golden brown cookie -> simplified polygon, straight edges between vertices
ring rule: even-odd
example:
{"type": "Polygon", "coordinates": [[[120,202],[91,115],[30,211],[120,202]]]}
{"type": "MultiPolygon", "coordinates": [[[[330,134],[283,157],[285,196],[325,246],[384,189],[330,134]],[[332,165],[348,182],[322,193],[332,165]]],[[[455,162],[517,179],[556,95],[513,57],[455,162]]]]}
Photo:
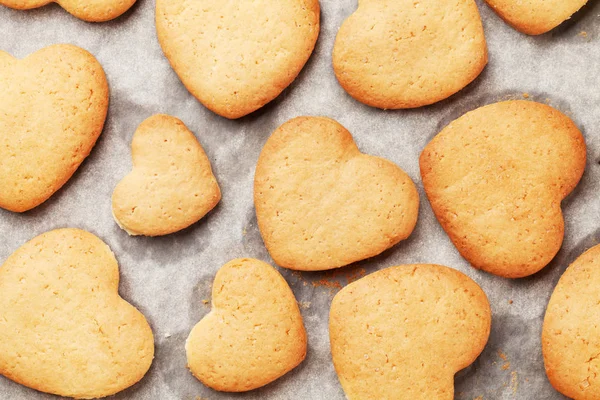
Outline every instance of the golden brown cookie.
{"type": "Polygon", "coordinates": [[[223,266],[218,272],[213,283],[212,310],[192,330],[186,343],[188,366],[195,377],[208,386],[216,390],[229,392],[239,392],[251,390],[265,385],[279,378],[300,364],[305,358],[307,346],[307,339],[301,315],[293,293],[284,278],[273,267],[259,260],[243,258],[233,260],[223,266]]]}
{"type": "Polygon", "coordinates": [[[454,374],[474,362],[486,345],[489,336],[491,323],[491,311],[486,295],[477,284],[464,274],[445,266],[420,264],[396,266],[376,272],[348,285],[335,296],[331,305],[329,326],[331,349],[334,366],[348,400],[380,399],[433,400],[450,400],[454,398],[454,374]]]}
{"type": "Polygon", "coordinates": [[[16,59],[0,50],[0,106],[2,113],[0,124],[0,207],[17,212],[27,211],[43,203],[67,182],[92,149],[103,128],[108,106],[108,88],[104,72],[97,60],[87,51],[71,45],[53,45],[40,50],[21,60],[16,59]]]}
{"type": "Polygon", "coordinates": [[[545,33],[553,29],[568,19],[577,11],[586,4],[588,0],[485,0],[499,16],[514,28],[521,32],[532,35],[537,35],[545,33]]]}
{"type": "Polygon", "coordinates": [[[255,175],[254,196],[258,225],[265,244],[274,261],[282,267],[299,270],[324,270],[340,267],[378,254],[407,238],[412,232],[417,220],[419,204],[418,193],[410,177],[395,164],[387,160],[361,153],[349,132],[334,120],[322,117],[299,117],[286,122],[271,135],[260,154],[255,175]]]}
{"type": "Polygon", "coordinates": [[[456,93],[473,81],[481,72],[487,63],[487,48],[481,21],[477,6],[473,0],[359,0],[358,10],[346,20],[338,31],[333,52],[333,67],[338,80],[343,88],[355,99],[370,106],[386,109],[398,109],[419,107],[440,101],[456,93]]]}
{"type": "Polygon", "coordinates": [[[547,376],[554,388],[566,396],[576,400],[595,400],[600,398],[600,246],[595,246],[584,253],[568,267],[558,283],[547,307],[542,334],[543,353],[547,376]]]}
{"type": "Polygon", "coordinates": [[[550,106],[528,101],[507,101],[489,105],[467,113],[444,128],[424,149],[420,158],[421,173],[425,190],[437,218],[461,254],[475,267],[503,277],[516,278],[530,275],[540,270],[551,261],[561,246],[564,234],[564,223],[560,203],[576,186],[584,171],[586,160],[586,146],[582,134],[569,118],[550,106]]]}
{"type": "Polygon", "coordinates": [[[131,235],[140,235],[155,236],[169,234],[185,228],[196,222],[214,208],[221,198],[220,189],[212,172],[210,162],[203,149],[195,137],[179,119],[166,115],[159,114],[148,118],[140,124],[133,137],[132,146],[133,170],[115,188],[112,198],[113,215],[117,223],[131,235]]]}
{"type": "Polygon", "coordinates": [[[118,295],[119,273],[117,261],[108,246],[91,233],[76,229],[58,229],[38,236],[17,249],[0,268],[0,373],[14,381],[37,390],[62,396],[86,399],[109,396],[133,385],[143,377],[151,365],[154,353],[153,334],[145,318],[137,309],[118,295]]]}
{"type": "Polygon", "coordinates": [[[275,98],[294,81],[313,51],[319,32],[320,10],[318,0],[198,0],[191,2],[183,0],[157,0],[156,5],[156,26],[159,42],[171,65],[186,87],[199,101],[212,111],[227,118],[240,118],[260,108],[275,98]]]}
{"type": "Polygon", "coordinates": [[[41,7],[53,2],[55,2],[68,12],[77,18],[90,22],[102,22],[114,19],[126,12],[135,2],[135,0],[0,0],[0,4],[4,5],[11,8],[22,10],[26,10],[41,7]]]}

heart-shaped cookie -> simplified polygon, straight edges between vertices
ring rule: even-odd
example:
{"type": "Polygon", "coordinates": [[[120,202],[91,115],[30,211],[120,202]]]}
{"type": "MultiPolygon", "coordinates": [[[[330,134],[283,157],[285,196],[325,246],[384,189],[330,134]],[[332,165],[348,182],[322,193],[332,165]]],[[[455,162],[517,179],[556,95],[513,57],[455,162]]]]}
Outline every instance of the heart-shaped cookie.
{"type": "Polygon", "coordinates": [[[403,265],[378,271],[348,285],[335,296],[331,306],[329,323],[331,350],[334,366],[348,400],[378,399],[449,400],[454,399],[454,374],[474,362],[484,348],[489,336],[491,323],[491,311],[486,295],[477,284],[464,274],[447,267],[436,265],[403,265]]]}
{"type": "Polygon", "coordinates": [[[114,19],[127,11],[135,2],[135,0],[0,0],[0,4],[4,5],[11,8],[22,10],[26,10],[41,7],[53,2],[55,2],[68,12],[77,18],[91,22],[102,22],[114,19]]]}
{"type": "Polygon", "coordinates": [[[0,109],[2,113],[0,120],[0,207],[17,212],[27,211],[41,204],[64,185],[91,151],[102,130],[108,107],[108,87],[102,67],[89,52],[71,45],[54,45],[35,52],[21,61],[0,50],[0,109]]]}
{"type": "Polygon", "coordinates": [[[421,173],[425,190],[438,220],[460,253],[475,267],[503,277],[516,278],[531,275],[546,266],[556,254],[561,246],[564,234],[564,223],[560,202],[575,188],[583,173],[586,161],[586,146],[582,134],[569,118],[550,106],[528,101],[507,101],[489,105],[467,113],[444,128],[424,149],[420,158],[421,173]]]}
{"type": "Polygon", "coordinates": [[[481,72],[487,63],[487,48],[480,16],[474,0],[359,0],[358,9],[341,25],[336,38],[333,53],[333,67],[339,83],[355,99],[370,106],[386,109],[398,109],[419,107],[440,101],[456,93],[473,81],[481,72]]]}
{"type": "Polygon", "coordinates": [[[600,244],[585,252],[570,265],[560,279],[550,299],[545,316],[542,334],[542,341],[544,360],[547,375],[554,388],[570,398],[577,400],[591,400],[600,398],[600,357],[600,285],[600,244]]]}
{"type": "Polygon", "coordinates": [[[143,315],[118,295],[119,273],[117,261],[108,246],[91,233],[76,229],[58,229],[38,236],[17,249],[0,268],[0,373],[12,380],[37,390],[62,396],[87,399],[112,395],[138,382],[145,374],[152,363],[154,348],[152,331],[143,315]]]}
{"type": "Polygon", "coordinates": [[[600,399],[600,244],[583,253],[570,265],[560,279],[550,299],[545,316],[542,334],[542,346],[547,376],[554,388],[566,396],[576,400],[591,400],[600,399]]]}
{"type": "Polygon", "coordinates": [[[172,67],[188,90],[203,104],[212,111],[227,118],[239,118],[260,108],[275,98],[294,81],[313,51],[319,32],[320,10],[318,0],[198,0],[191,2],[184,0],[157,0],[156,5],[156,26],[159,42],[172,67]]]}
{"type": "Polygon", "coordinates": [[[248,391],[265,385],[284,375],[302,362],[306,356],[307,340],[302,318],[295,297],[284,278],[271,266],[261,261],[253,259],[235,259],[224,265],[218,272],[213,283],[212,310],[192,330],[186,343],[188,366],[195,377],[211,388],[221,391],[234,392],[248,391]]]}
{"type": "Polygon", "coordinates": [[[537,35],[545,33],[553,29],[568,19],[577,11],[586,4],[588,0],[485,0],[500,17],[518,31],[531,35],[537,35]]]}
{"type": "Polygon", "coordinates": [[[350,133],[336,121],[320,117],[300,117],[291,120],[279,127],[267,141],[260,155],[256,169],[254,195],[258,225],[265,244],[274,261],[282,267],[299,270],[324,270],[340,267],[376,255],[393,246],[410,235],[417,221],[419,202],[417,190],[408,175],[392,162],[381,158],[363,154],[359,151],[350,133]]]}
{"type": "Polygon", "coordinates": [[[141,123],[135,133],[132,142],[133,170],[116,186],[112,198],[113,214],[117,223],[131,235],[157,236],[172,233],[185,228],[198,221],[217,205],[221,197],[220,189],[212,172],[210,162],[203,149],[195,137],[179,119],[166,115],[154,115],[141,123]]]}

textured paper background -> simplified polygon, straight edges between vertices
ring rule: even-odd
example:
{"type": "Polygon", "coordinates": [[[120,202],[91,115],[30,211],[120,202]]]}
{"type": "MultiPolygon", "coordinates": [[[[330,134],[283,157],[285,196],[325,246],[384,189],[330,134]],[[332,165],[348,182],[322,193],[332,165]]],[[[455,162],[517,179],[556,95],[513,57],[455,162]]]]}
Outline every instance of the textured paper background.
{"type": "MultiPolygon", "coordinates": [[[[91,155],[67,185],[42,206],[22,215],[0,210],[0,261],[5,260],[17,247],[40,233],[59,227],[80,227],[96,234],[113,249],[121,266],[121,294],[147,316],[156,337],[156,358],[146,378],[114,399],[314,399],[343,400],[344,396],[331,363],[327,327],[329,302],[337,291],[335,282],[342,286],[359,275],[397,264],[422,262],[443,264],[463,271],[480,284],[489,297],[493,311],[493,331],[486,349],[474,365],[456,376],[456,399],[563,399],[549,384],[544,372],[540,343],[541,324],[548,297],[564,269],[585,249],[600,242],[600,148],[598,126],[600,119],[600,4],[593,0],[569,21],[551,33],[538,37],[528,37],[509,28],[482,1],[478,1],[488,41],[490,62],[483,74],[462,92],[434,106],[408,111],[383,111],[367,107],[350,98],[336,82],[331,66],[331,53],[338,26],[357,8],[356,0],[322,0],[322,30],[315,52],[295,83],[269,105],[242,120],[228,121],[209,112],[186,91],[162,54],[154,30],[154,1],[141,0],[127,14],[109,23],[93,24],[79,21],[54,4],[25,13],[0,7],[0,48],[20,58],[50,44],[66,42],[81,46],[95,55],[106,71],[111,91],[110,108],[105,130],[91,155]],[[252,181],[258,154],[272,130],[290,118],[301,115],[324,115],[337,119],[352,132],[361,151],[393,160],[410,175],[419,188],[422,206],[416,230],[408,240],[375,258],[332,273],[298,273],[282,270],[301,304],[309,339],[309,352],[305,362],[291,373],[262,389],[240,395],[220,394],[205,387],[185,369],[184,343],[190,329],[210,308],[201,301],[210,298],[211,282],[218,267],[235,257],[255,257],[271,263],[257,228],[252,199],[252,181]],[[551,264],[533,277],[514,281],[502,279],[474,270],[460,257],[434,217],[422,189],[417,158],[425,144],[449,121],[479,106],[507,98],[522,98],[524,92],[537,101],[548,102],[572,117],[585,134],[588,146],[588,166],[579,187],[563,202],[567,235],[562,249],[551,264]],[[112,221],[110,196],[117,182],[131,169],[129,143],[138,124],[153,113],[167,113],[181,118],[200,140],[210,158],[224,196],[219,206],[206,218],[185,231],[162,238],[131,238],[112,221]]],[[[54,396],[43,395],[0,377],[0,399],[50,399],[54,396]]]]}

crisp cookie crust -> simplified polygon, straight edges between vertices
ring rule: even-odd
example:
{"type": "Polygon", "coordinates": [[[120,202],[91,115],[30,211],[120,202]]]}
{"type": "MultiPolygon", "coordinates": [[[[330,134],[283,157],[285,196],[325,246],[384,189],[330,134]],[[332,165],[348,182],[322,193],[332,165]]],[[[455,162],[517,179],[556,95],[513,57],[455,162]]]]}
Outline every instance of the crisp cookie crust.
{"type": "Polygon", "coordinates": [[[489,337],[491,322],[491,311],[486,295],[477,284],[464,274],[447,267],[436,265],[417,264],[392,267],[376,272],[348,285],[335,296],[331,306],[329,323],[331,350],[334,366],[348,400],[378,399],[385,400],[397,399],[416,400],[452,400],[454,396],[454,374],[472,364],[483,350],[489,337]]]}
{"type": "Polygon", "coordinates": [[[221,391],[234,392],[248,391],[265,385],[284,375],[302,362],[306,356],[307,339],[301,315],[295,297],[284,278],[273,267],[259,260],[245,258],[233,260],[223,266],[218,272],[213,283],[212,310],[192,330],[186,343],[188,366],[195,377],[211,388],[221,391]]]}
{"type": "Polygon", "coordinates": [[[76,229],[58,229],[38,236],[17,249],[0,268],[0,312],[2,319],[0,326],[0,373],[14,381],[37,390],[62,396],[87,399],[109,396],[127,388],[139,381],[150,367],[154,353],[154,347],[152,331],[143,315],[118,295],[119,273],[117,261],[108,246],[91,233],[76,229]]]}
{"type": "Polygon", "coordinates": [[[340,267],[378,254],[407,238],[412,232],[417,220],[419,204],[418,193],[410,177],[395,164],[387,160],[361,153],[347,130],[333,119],[320,117],[300,117],[291,120],[279,127],[267,141],[259,157],[254,181],[254,198],[258,225],[266,247],[276,263],[282,267],[299,270],[324,270],[340,267]]]}
{"type": "Polygon", "coordinates": [[[117,223],[130,234],[152,236],[164,235],[184,229],[199,220],[215,207],[221,198],[220,189],[212,172],[210,162],[203,149],[195,137],[179,119],[166,115],[159,114],[148,118],[140,124],[133,137],[132,146],[133,169],[115,188],[112,198],[113,215],[117,223]]]}
{"type": "Polygon", "coordinates": [[[53,2],[57,3],[64,9],[75,17],[88,22],[104,22],[116,18],[126,12],[135,2],[135,0],[0,0],[0,4],[4,5],[11,8],[22,10],[26,10],[41,7],[53,2]]]}
{"type": "Polygon", "coordinates": [[[96,59],[88,52],[75,46],[62,44],[45,47],[20,61],[0,50],[0,105],[3,115],[0,121],[0,207],[17,212],[27,211],[43,203],[67,182],[92,149],[103,128],[108,106],[108,88],[104,71],[96,59]]]}
{"type": "Polygon", "coordinates": [[[386,109],[397,109],[421,107],[440,101],[461,90],[479,75],[487,63],[487,48],[479,12],[474,0],[360,0],[358,8],[342,25],[337,35],[333,52],[333,67],[339,83],[355,99],[370,106],[386,109]]]}
{"type": "Polygon", "coordinates": [[[564,234],[564,223],[560,202],[575,188],[583,173],[586,162],[586,146],[583,136],[571,119],[549,105],[526,101],[507,101],[489,105],[467,113],[444,128],[425,148],[419,158],[424,188],[437,218],[461,254],[475,267],[503,277],[516,278],[531,275],[546,266],[560,249],[564,234]]]}
{"type": "Polygon", "coordinates": [[[501,18],[518,31],[531,35],[539,35],[548,32],[567,20],[576,12],[587,3],[588,0],[485,0],[489,5],[501,18]]]}
{"type": "Polygon", "coordinates": [[[319,32],[320,10],[318,0],[198,0],[191,2],[183,0],[158,0],[156,4],[156,26],[158,38],[162,48],[171,65],[187,89],[203,104],[212,111],[227,118],[240,118],[260,108],[275,98],[294,81],[313,51],[319,32]]]}
{"type": "Polygon", "coordinates": [[[550,299],[546,312],[542,333],[542,348],[547,376],[554,388],[566,396],[576,400],[594,400],[600,398],[600,246],[597,245],[584,253],[570,265],[560,279],[550,299]]]}

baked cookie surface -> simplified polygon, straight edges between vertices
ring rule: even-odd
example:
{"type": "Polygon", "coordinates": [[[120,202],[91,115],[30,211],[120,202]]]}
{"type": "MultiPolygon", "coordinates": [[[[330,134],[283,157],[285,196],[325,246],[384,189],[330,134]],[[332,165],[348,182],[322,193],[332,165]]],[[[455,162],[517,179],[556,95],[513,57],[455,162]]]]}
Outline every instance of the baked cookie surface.
{"type": "Polygon", "coordinates": [[[530,275],[540,270],[552,260],[561,246],[564,234],[564,223],[560,202],[575,188],[583,173],[586,162],[586,146],[583,136],[571,119],[550,106],[528,101],[507,101],[488,105],[467,113],[444,128],[424,149],[420,157],[420,165],[424,188],[437,218],[458,250],[474,267],[503,277],[516,278],[530,275]]]}
{"type": "Polygon", "coordinates": [[[386,109],[397,109],[421,107],[440,101],[456,93],[473,81],[481,72],[487,63],[487,48],[481,21],[477,6],[473,0],[360,0],[358,8],[342,25],[338,32],[333,52],[333,66],[337,78],[342,87],[355,99],[370,106],[386,109]]]}
{"type": "Polygon", "coordinates": [[[262,261],[246,258],[233,260],[223,266],[218,272],[213,283],[212,310],[192,330],[186,343],[188,366],[195,377],[211,388],[221,391],[234,392],[248,391],[265,385],[284,375],[302,362],[306,356],[307,340],[301,314],[293,293],[285,280],[277,270],[262,261]]]}
{"type": "Polygon", "coordinates": [[[419,204],[418,193],[410,177],[394,163],[378,157],[362,154],[348,131],[333,119],[320,117],[299,117],[286,122],[273,133],[264,146],[257,164],[254,186],[254,198],[258,225],[265,244],[274,261],[282,267],[299,270],[324,270],[340,267],[378,254],[407,238],[412,232],[417,220],[419,204]]]}
{"type": "Polygon", "coordinates": [[[576,12],[587,3],[588,0],[485,0],[495,12],[512,27],[521,32],[532,35],[537,35],[545,33],[553,29],[568,19],[576,12]]]}
{"type": "Polygon", "coordinates": [[[25,10],[41,7],[53,2],[55,2],[72,15],[82,20],[90,22],[102,22],[114,19],[126,12],[135,2],[135,0],[0,0],[0,4],[14,9],[25,10]]]}
{"type": "Polygon", "coordinates": [[[108,246],[91,233],[76,229],[58,229],[38,236],[17,249],[4,263],[0,269],[0,314],[2,318],[0,325],[0,373],[14,381],[37,390],[62,396],[78,398],[94,398],[112,395],[138,382],[145,374],[152,363],[154,348],[152,331],[143,315],[118,295],[119,273],[117,261],[108,246]]]}
{"type": "Polygon", "coordinates": [[[600,322],[600,246],[597,245],[584,253],[570,265],[560,279],[550,299],[546,312],[542,333],[542,346],[547,376],[554,388],[566,396],[576,400],[592,400],[600,398],[600,322]]]}
{"type": "Polygon", "coordinates": [[[239,118],[260,108],[275,98],[295,79],[313,51],[319,32],[320,9],[318,0],[199,0],[191,2],[183,0],[158,0],[156,6],[156,26],[159,42],[172,67],[188,90],[203,104],[212,111],[227,118],[239,118]]]}
{"type": "Polygon", "coordinates": [[[92,149],[103,128],[108,106],[108,88],[104,71],[96,59],[86,51],[73,45],[54,45],[42,49],[21,60],[16,59],[0,50],[0,107],[2,114],[0,120],[0,207],[17,212],[27,211],[43,203],[67,182],[92,149]]]}
{"type": "Polygon", "coordinates": [[[178,118],[159,114],[148,118],[140,124],[133,137],[132,146],[133,169],[115,188],[112,198],[113,214],[117,223],[131,235],[142,235],[153,236],[169,234],[185,228],[198,221],[217,205],[221,197],[220,189],[212,172],[210,162],[202,147],[192,132],[178,118]]]}
{"type": "Polygon", "coordinates": [[[348,285],[335,296],[331,305],[329,325],[331,349],[334,365],[345,394],[349,400],[369,399],[450,400],[454,398],[454,374],[473,363],[483,350],[489,337],[491,322],[491,312],[486,295],[476,283],[462,273],[444,266],[419,264],[391,267],[371,274],[348,285]]]}

